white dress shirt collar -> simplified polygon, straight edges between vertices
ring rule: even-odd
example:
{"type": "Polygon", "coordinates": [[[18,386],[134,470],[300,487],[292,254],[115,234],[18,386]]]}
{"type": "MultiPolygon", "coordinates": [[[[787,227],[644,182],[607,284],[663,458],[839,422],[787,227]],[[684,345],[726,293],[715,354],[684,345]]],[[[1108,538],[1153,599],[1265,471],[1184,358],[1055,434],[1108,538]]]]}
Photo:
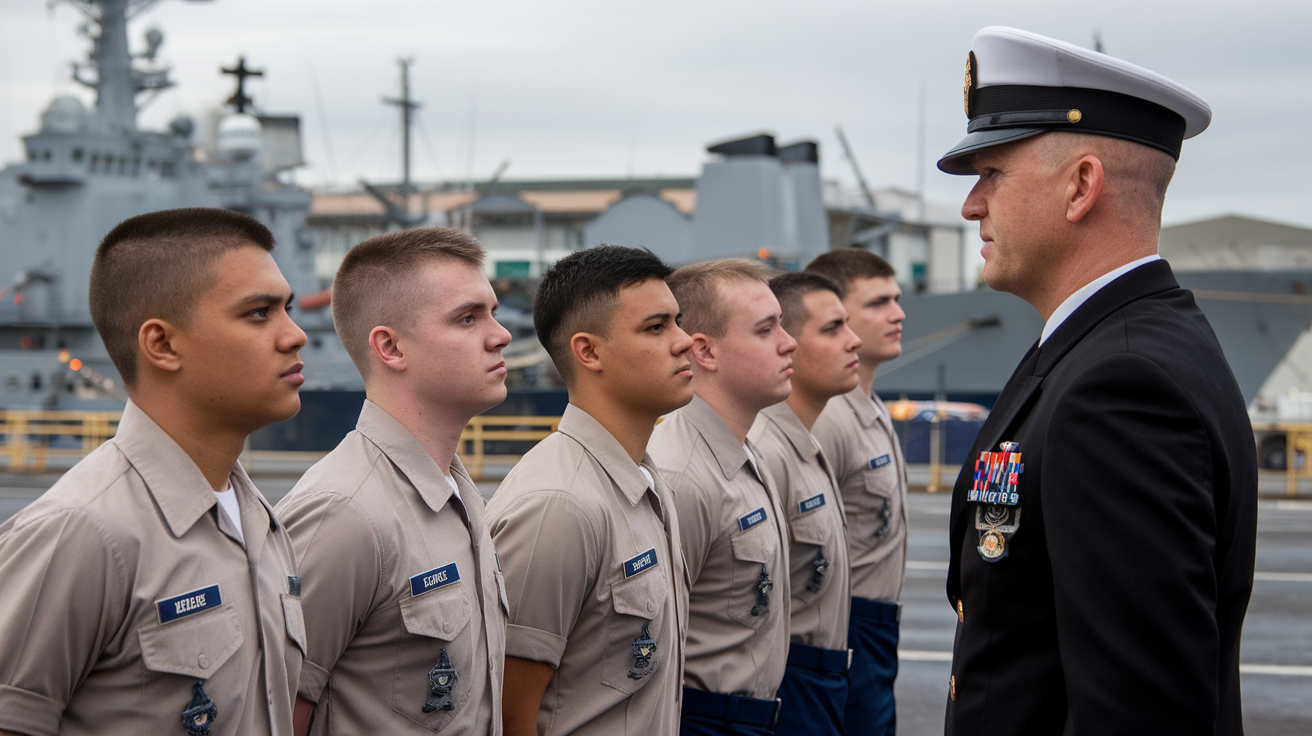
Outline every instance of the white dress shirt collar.
{"type": "Polygon", "coordinates": [[[1093,280],[1072,294],[1059,305],[1046,322],[1039,342],[1041,346],[1060,325],[1086,301],[1105,286],[1122,275],[1138,267],[1160,259],[1160,255],[1154,254],[1123,265],[1093,280]]]}

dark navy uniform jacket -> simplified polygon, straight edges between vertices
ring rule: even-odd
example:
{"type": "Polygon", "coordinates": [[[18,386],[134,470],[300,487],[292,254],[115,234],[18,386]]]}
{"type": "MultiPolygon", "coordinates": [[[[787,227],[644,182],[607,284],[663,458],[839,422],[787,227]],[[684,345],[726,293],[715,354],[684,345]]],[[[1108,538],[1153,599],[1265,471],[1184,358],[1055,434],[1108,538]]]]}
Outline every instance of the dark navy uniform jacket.
{"type": "Polygon", "coordinates": [[[1190,292],[1179,287],[1167,262],[1157,261],[1136,268],[1099,290],[1021,361],[983,427],[953,492],[948,597],[959,614],[946,723],[949,735],[1140,734],[1242,734],[1239,667],[1240,632],[1252,588],[1256,530],[1256,452],[1244,401],[1214,334],[1190,292]],[[1005,441],[1018,442],[1024,469],[1018,480],[1020,519],[1002,558],[990,563],[981,555],[975,503],[967,501],[975,458],[1005,441]]]}

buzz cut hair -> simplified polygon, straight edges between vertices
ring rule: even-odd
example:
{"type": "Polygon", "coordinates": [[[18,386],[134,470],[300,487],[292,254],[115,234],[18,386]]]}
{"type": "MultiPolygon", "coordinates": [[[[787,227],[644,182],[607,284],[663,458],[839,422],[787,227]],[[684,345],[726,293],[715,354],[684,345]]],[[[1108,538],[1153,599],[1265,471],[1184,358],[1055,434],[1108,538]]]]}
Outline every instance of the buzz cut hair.
{"type": "Polygon", "coordinates": [[[213,208],[182,208],[152,212],[128,218],[114,227],[98,245],[90,272],[89,307],[92,319],[111,360],[128,388],[135,386],[138,376],[138,336],[143,323],[157,318],[182,327],[188,325],[202,296],[220,281],[215,263],[227,252],[245,247],[257,247],[267,251],[274,249],[274,238],[268,227],[242,212],[213,208]]]}
{"type": "Polygon", "coordinates": [[[483,269],[485,251],[472,236],[456,228],[430,227],[391,232],[362,241],[348,251],[337,271],[332,286],[331,309],[334,326],[341,342],[364,379],[369,378],[370,354],[369,336],[375,327],[386,326],[404,332],[411,329],[431,295],[421,277],[423,265],[446,260],[462,262],[483,269]]]}
{"type": "Polygon", "coordinates": [[[844,294],[855,280],[866,278],[895,278],[895,271],[887,261],[878,255],[860,247],[852,246],[829,251],[818,256],[806,266],[805,271],[825,276],[837,284],[844,294]]]}
{"type": "Polygon", "coordinates": [[[771,279],[769,285],[780,304],[782,313],[781,324],[785,331],[796,339],[802,327],[811,316],[805,306],[805,297],[812,293],[823,291],[831,291],[841,300],[843,296],[842,289],[832,279],[819,273],[808,271],[781,274],[771,279]]]}
{"type": "Polygon", "coordinates": [[[767,284],[772,273],[765,265],[743,258],[727,258],[692,264],[677,269],[669,280],[670,287],[680,307],[682,315],[681,327],[690,335],[700,333],[712,337],[722,337],[726,332],[731,315],[719,287],[721,283],[737,281],[767,284]]]}
{"type": "Polygon", "coordinates": [[[653,279],[666,280],[674,270],[648,249],[601,244],[572,254],[558,261],[543,274],[534,300],[533,319],[537,336],[567,385],[573,382],[574,372],[570,343],[574,334],[587,333],[607,337],[621,289],[642,284],[653,279]]]}

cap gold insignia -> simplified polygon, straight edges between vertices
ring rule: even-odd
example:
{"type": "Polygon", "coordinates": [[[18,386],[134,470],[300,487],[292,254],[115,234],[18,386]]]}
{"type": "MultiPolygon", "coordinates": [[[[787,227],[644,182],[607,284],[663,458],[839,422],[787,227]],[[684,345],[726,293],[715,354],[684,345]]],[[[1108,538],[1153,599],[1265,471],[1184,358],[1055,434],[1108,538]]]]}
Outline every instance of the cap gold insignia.
{"type": "Polygon", "coordinates": [[[1082,112],[1078,109],[1071,109],[1066,116],[1069,122],[1073,124],[1075,123],[1079,123],[1082,118],[1082,112]]]}
{"type": "Polygon", "coordinates": [[[976,74],[977,60],[972,50],[968,55],[964,77],[963,96],[963,105],[966,114],[969,118],[970,112],[970,102],[972,87],[976,74]]]}

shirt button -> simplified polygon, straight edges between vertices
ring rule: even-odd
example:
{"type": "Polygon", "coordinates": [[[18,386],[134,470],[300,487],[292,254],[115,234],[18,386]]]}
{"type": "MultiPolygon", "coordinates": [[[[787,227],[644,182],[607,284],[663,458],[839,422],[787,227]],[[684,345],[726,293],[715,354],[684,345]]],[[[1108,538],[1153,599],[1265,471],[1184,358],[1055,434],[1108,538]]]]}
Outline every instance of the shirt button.
{"type": "Polygon", "coordinates": [[[964,609],[962,600],[959,599],[957,603],[957,611],[959,622],[964,622],[964,609]]]}
{"type": "Polygon", "coordinates": [[[198,658],[197,662],[198,666],[202,669],[207,669],[210,664],[209,658],[202,654],[198,658]]]}
{"type": "Polygon", "coordinates": [[[655,608],[655,606],[654,602],[648,601],[647,604],[647,608],[648,612],[654,612],[655,608]]]}
{"type": "Polygon", "coordinates": [[[955,682],[955,675],[950,676],[950,700],[955,701],[956,697],[955,682]]]}
{"type": "Polygon", "coordinates": [[[452,630],[452,624],[448,622],[443,624],[443,632],[449,634],[452,630]]]}

